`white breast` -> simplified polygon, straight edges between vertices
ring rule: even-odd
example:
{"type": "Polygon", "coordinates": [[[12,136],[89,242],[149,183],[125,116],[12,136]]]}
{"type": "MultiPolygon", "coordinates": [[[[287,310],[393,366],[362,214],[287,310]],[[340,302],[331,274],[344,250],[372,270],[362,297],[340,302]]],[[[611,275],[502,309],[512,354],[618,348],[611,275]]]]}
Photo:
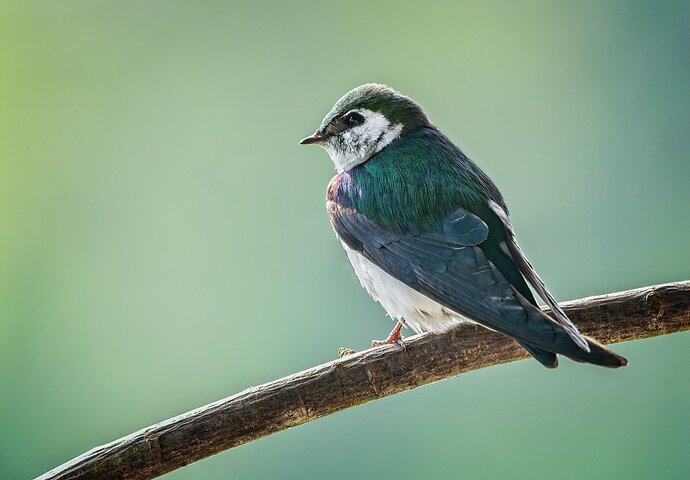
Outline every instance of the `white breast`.
{"type": "Polygon", "coordinates": [[[437,302],[409,287],[385,272],[380,268],[360,254],[342,244],[361,284],[375,300],[381,304],[392,318],[396,320],[402,320],[417,333],[429,331],[438,333],[446,331],[462,322],[471,321],[459,314],[450,310],[437,302]]]}

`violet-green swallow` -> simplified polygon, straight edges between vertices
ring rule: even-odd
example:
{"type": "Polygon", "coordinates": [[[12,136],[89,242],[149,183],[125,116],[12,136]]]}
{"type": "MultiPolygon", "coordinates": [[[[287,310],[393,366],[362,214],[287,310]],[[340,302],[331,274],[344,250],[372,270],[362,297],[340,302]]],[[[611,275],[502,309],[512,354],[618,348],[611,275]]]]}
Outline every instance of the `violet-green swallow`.
{"type": "Polygon", "coordinates": [[[373,344],[401,342],[400,330],[404,324],[416,332],[444,332],[460,323],[470,321],[512,337],[544,366],[551,368],[558,366],[557,353],[575,360],[610,367],[627,365],[626,359],[580,333],[548,291],[519,246],[502,195],[489,177],[430,122],[422,108],[409,98],[384,85],[366,84],[353,89],[337,101],[314,134],[302,140],[300,144],[318,144],[327,151],[337,170],[327,189],[327,210],[333,227],[361,284],[398,323],[387,339],[373,344]],[[550,307],[553,318],[540,310],[527,282],[550,307]]]}

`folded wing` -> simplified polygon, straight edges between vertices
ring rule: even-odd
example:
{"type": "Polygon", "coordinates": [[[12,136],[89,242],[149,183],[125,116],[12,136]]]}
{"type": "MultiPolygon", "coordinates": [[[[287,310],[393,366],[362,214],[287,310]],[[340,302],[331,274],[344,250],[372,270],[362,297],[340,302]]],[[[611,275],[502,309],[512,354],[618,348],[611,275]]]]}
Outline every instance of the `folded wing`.
{"type": "Polygon", "coordinates": [[[547,303],[554,315],[556,320],[564,329],[577,345],[589,353],[590,349],[586,339],[581,334],[576,327],[570,320],[546,287],[544,283],[534,269],[517,242],[516,236],[511,222],[507,214],[503,208],[494,201],[490,201],[489,205],[491,209],[499,218],[505,227],[506,235],[506,242],[512,257],[523,275],[543,300],[547,303]]]}
{"type": "Polygon", "coordinates": [[[357,211],[332,201],[327,204],[332,224],[340,239],[352,249],[357,251],[395,278],[445,306],[487,327],[510,336],[538,351],[561,353],[584,361],[611,366],[621,366],[625,360],[590,340],[585,340],[587,347],[596,345],[595,352],[589,354],[576,344],[562,326],[543,313],[515,290],[496,267],[489,261],[478,246],[488,237],[488,227],[480,218],[461,208],[448,215],[434,232],[408,231],[404,233],[396,233],[381,227],[357,211]]]}

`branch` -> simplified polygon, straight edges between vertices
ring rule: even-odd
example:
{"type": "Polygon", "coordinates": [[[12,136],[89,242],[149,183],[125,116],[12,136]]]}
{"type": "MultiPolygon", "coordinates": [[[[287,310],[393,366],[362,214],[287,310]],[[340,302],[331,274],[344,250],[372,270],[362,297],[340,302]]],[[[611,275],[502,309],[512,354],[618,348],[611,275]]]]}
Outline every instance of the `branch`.
{"type": "MultiPolygon", "coordinates": [[[[423,334],[406,339],[406,349],[390,346],[373,348],[261,385],[146,428],[105,445],[93,449],[40,476],[37,480],[78,479],[150,479],[222,451],[347,408],[469,371],[526,358],[526,352],[513,340],[495,332],[469,325],[463,325],[444,335],[423,334]]],[[[690,280],[565,302],[562,306],[581,331],[605,344],[634,340],[673,333],[690,329],[690,280]]]]}

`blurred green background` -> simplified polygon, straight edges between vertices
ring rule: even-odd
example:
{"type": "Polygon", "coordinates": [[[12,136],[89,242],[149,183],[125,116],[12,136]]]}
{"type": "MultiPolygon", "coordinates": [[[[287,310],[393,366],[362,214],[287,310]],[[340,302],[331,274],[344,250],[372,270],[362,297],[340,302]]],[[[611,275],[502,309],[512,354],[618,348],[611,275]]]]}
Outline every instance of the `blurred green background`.
{"type": "MultiPolygon", "coordinates": [[[[324,204],[325,187],[334,170],[324,150],[298,146],[298,140],[313,131],[338,97],[357,84],[384,81],[418,100],[437,124],[496,180],[506,197],[524,250],[560,300],[689,278],[690,132],[690,8],[687,1],[609,2],[412,2],[28,1],[0,2],[0,479],[31,478],[88,449],[158,421],[257,384],[333,359],[340,345],[362,349],[387,333],[393,324],[359,286],[329,225],[324,204]]],[[[552,372],[532,360],[487,369],[354,408],[223,453],[170,474],[168,479],[371,478],[681,479],[690,477],[690,335],[685,333],[615,346],[632,364],[619,372],[567,362],[552,372]]]]}

